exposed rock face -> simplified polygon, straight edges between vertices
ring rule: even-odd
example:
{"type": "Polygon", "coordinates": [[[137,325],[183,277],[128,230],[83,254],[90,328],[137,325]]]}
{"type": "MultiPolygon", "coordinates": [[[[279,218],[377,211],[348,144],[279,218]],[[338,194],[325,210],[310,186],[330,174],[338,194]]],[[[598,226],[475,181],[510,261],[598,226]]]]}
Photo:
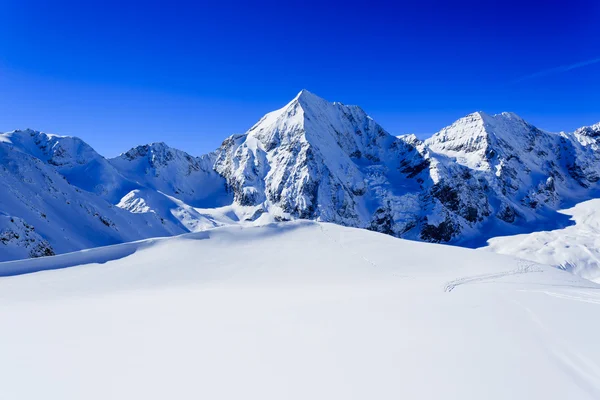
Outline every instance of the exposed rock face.
{"type": "Polygon", "coordinates": [[[393,137],[357,107],[327,102],[303,90],[295,99],[283,108],[267,115],[244,135],[233,136],[226,140],[218,153],[215,169],[226,178],[238,204],[248,206],[260,205],[267,210],[286,213],[294,217],[315,219],[371,229],[407,238],[439,242],[467,242],[492,236],[494,231],[515,232],[548,217],[563,201],[586,195],[599,178],[597,143],[600,125],[581,129],[572,134],[556,134],[543,131],[531,125],[513,113],[504,113],[492,116],[481,112],[471,114],[443,129],[424,142],[412,135],[393,137]]]}
{"type": "MultiPolygon", "coordinates": [[[[5,237],[11,245],[21,246],[31,256],[36,255],[49,254],[45,247],[56,253],[62,253],[96,246],[113,244],[155,236],[163,236],[186,232],[173,224],[162,224],[159,217],[152,213],[134,214],[114,206],[109,200],[98,193],[86,190],[76,185],[64,175],[60,173],[60,167],[50,162],[34,149],[22,145],[30,138],[31,132],[13,132],[8,135],[0,135],[0,183],[2,187],[0,198],[0,215],[6,220],[3,227],[9,232],[17,232],[19,239],[10,233],[5,237]],[[32,249],[33,243],[42,244],[39,250],[32,249]],[[22,138],[14,138],[22,135],[27,135],[22,138]],[[24,238],[32,238],[33,242],[24,238]]],[[[20,258],[24,252],[0,251],[0,260],[20,258]]],[[[91,181],[95,176],[83,173],[78,181],[84,181],[88,176],[91,181]]]]}
{"type": "Polygon", "coordinates": [[[481,244],[484,239],[496,234],[519,230],[547,218],[563,201],[583,196],[598,179],[597,154],[588,144],[582,144],[574,134],[556,134],[543,131],[531,125],[513,113],[504,113],[492,116],[478,111],[460,119],[423,142],[419,148],[424,158],[429,160],[427,174],[432,185],[425,189],[424,197],[435,210],[441,204],[435,223],[428,222],[419,235],[422,240],[450,242],[467,242],[478,239],[481,244]]]}
{"type": "MultiPolygon", "coordinates": [[[[79,138],[55,136],[29,130],[0,134],[0,180],[6,191],[0,199],[0,212],[26,220],[35,243],[49,243],[33,253],[60,252],[148,237],[170,235],[231,223],[260,223],[298,218],[314,219],[369,229],[409,239],[475,246],[494,236],[532,230],[553,222],[555,211],[568,202],[589,198],[598,188],[600,177],[600,123],[569,133],[551,133],[536,128],[513,113],[490,115],[480,112],[470,114],[423,141],[413,135],[391,136],[359,107],[328,102],[304,90],[285,107],[266,115],[244,134],[228,137],[217,151],[197,158],[160,142],[137,147],[107,161],[79,138]]],[[[14,235],[7,233],[4,240],[16,244],[14,235]]]]}
{"type": "Polygon", "coordinates": [[[27,223],[21,218],[0,215],[0,251],[7,254],[11,254],[15,258],[19,258],[38,257],[55,255],[54,251],[51,245],[38,234],[35,232],[35,228],[27,223]]]}
{"type": "Polygon", "coordinates": [[[409,182],[408,175],[416,175],[427,165],[412,144],[390,135],[359,107],[327,102],[305,90],[283,108],[266,115],[244,135],[232,136],[222,144],[214,169],[225,177],[234,194],[234,200],[241,205],[254,206],[259,204],[265,209],[299,218],[308,218],[377,229],[380,223],[387,226],[382,230],[392,232],[389,220],[382,222],[380,217],[381,213],[393,214],[398,207],[391,202],[389,198],[399,201],[396,184],[409,183],[418,186],[417,182],[409,182]]]}

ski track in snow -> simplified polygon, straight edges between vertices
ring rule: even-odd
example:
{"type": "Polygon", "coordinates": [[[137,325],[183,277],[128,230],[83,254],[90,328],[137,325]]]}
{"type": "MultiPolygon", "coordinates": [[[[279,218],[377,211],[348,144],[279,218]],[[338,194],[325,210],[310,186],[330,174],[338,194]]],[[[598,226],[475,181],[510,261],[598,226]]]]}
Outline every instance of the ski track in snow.
{"type": "Polygon", "coordinates": [[[495,282],[495,279],[503,278],[508,276],[517,275],[535,272],[543,272],[541,269],[537,268],[537,270],[533,264],[523,264],[517,269],[504,272],[489,274],[485,274],[473,276],[462,277],[451,281],[446,284],[444,288],[444,292],[452,292],[456,287],[467,284],[476,283],[480,283],[490,281],[495,282]]]}
{"type": "MultiPolygon", "coordinates": [[[[7,329],[0,330],[1,399],[97,400],[114,399],[301,399],[393,399],[594,400],[600,398],[600,349],[597,345],[600,286],[558,269],[487,252],[406,241],[371,231],[303,220],[260,227],[223,226],[206,232],[45,258],[42,267],[74,266],[58,270],[0,278],[0,320],[7,329]],[[439,289],[482,282],[448,296],[439,289]]],[[[0,271],[25,272],[43,259],[0,264],[0,271]]]]}

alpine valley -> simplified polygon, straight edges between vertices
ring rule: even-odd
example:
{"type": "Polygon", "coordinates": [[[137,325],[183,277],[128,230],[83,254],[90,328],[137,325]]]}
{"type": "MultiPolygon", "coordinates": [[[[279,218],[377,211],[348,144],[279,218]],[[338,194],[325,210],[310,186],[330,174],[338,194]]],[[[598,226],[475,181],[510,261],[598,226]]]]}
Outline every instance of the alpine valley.
{"type": "Polygon", "coordinates": [[[0,135],[0,261],[45,256],[160,236],[171,236],[226,225],[262,225],[277,221],[307,219],[367,229],[407,239],[479,247],[493,237],[564,228],[571,223],[560,210],[595,197],[600,177],[600,123],[568,133],[545,132],[512,113],[489,115],[480,111],[467,115],[423,141],[413,135],[393,136],[357,106],[330,103],[305,90],[282,108],[267,114],[244,134],[229,136],[215,152],[197,157],[160,143],[138,146],[112,159],[106,159],[79,138],[52,135],[32,130],[18,130],[0,135]]]}

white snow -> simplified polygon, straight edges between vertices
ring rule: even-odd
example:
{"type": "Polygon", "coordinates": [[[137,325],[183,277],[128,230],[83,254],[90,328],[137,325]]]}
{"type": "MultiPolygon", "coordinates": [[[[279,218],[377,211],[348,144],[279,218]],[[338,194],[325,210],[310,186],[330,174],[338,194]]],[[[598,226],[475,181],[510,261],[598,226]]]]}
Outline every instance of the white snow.
{"type": "MultiPolygon", "coordinates": [[[[572,133],[553,133],[540,130],[511,112],[491,115],[480,112],[469,114],[422,142],[415,135],[391,136],[359,107],[329,102],[303,89],[288,105],[268,114],[244,134],[231,136],[215,152],[196,157],[161,142],[138,146],[113,159],[107,160],[80,139],[27,130],[0,134],[0,185],[4,189],[0,201],[0,261],[64,252],[155,237],[168,236],[226,225],[254,226],[273,222],[302,218],[370,229],[410,239],[454,244],[471,247],[483,246],[490,237],[562,227],[566,219],[555,211],[598,194],[600,182],[600,124],[581,128],[572,133]]],[[[576,272],[590,269],[569,267],[576,272]]]]}
{"type": "Polygon", "coordinates": [[[4,274],[80,264],[76,267],[0,278],[0,369],[2,398],[11,399],[252,399],[571,399],[597,399],[600,395],[600,347],[597,339],[600,317],[600,286],[557,269],[481,251],[406,241],[373,232],[313,222],[293,222],[252,228],[228,227],[166,239],[155,239],[34,260],[0,263],[0,269],[4,274]]]}
{"type": "Polygon", "coordinates": [[[595,199],[578,204],[572,208],[559,211],[560,213],[571,216],[575,224],[565,228],[551,231],[543,231],[512,236],[494,238],[488,241],[489,246],[484,249],[503,254],[508,254],[529,260],[566,269],[587,279],[595,281],[600,283],[600,199],[595,199]]]}

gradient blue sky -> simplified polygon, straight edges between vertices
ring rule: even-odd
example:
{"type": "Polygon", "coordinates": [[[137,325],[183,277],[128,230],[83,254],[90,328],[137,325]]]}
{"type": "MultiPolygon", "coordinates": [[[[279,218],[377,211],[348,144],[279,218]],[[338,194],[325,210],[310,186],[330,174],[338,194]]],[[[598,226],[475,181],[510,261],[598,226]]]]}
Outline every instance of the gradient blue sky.
{"type": "Polygon", "coordinates": [[[595,0],[548,1],[481,1],[342,2],[310,1],[246,2],[230,1],[208,2],[18,1],[0,0],[0,131],[27,127],[59,134],[80,136],[105,156],[114,156],[136,145],[159,140],[197,155],[216,148],[228,134],[244,132],[265,113],[282,106],[304,87],[328,100],[360,105],[392,134],[417,133],[423,138],[471,111],[481,110],[491,113],[512,110],[541,128],[555,131],[568,130],[600,121],[600,2],[595,0]]]}

